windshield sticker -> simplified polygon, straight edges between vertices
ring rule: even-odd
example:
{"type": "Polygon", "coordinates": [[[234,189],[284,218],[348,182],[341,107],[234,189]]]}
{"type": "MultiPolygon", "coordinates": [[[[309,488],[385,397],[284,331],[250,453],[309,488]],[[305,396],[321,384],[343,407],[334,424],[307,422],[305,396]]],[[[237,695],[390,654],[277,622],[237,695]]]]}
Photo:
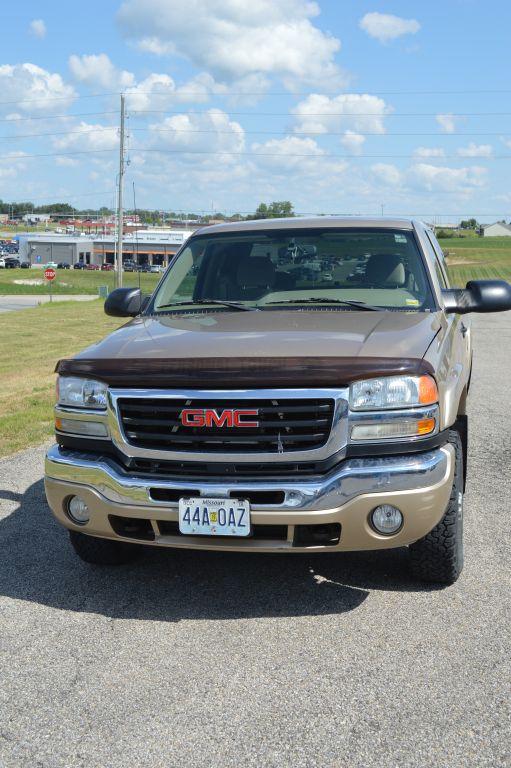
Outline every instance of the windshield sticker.
{"type": "Polygon", "coordinates": [[[418,299],[408,299],[407,297],[406,302],[406,304],[410,306],[418,306],[420,302],[419,301],[418,299]]]}
{"type": "Polygon", "coordinates": [[[406,243],[407,241],[406,236],[405,236],[401,234],[395,234],[394,237],[396,243],[406,243]]]}

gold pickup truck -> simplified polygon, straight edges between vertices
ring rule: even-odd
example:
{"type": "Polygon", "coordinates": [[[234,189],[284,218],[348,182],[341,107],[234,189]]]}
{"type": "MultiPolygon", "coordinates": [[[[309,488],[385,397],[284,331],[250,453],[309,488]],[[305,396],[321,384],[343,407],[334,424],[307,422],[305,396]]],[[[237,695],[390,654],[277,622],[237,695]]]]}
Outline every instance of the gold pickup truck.
{"type": "Polygon", "coordinates": [[[133,287],[114,290],[104,303],[108,315],[133,318],[102,341],[57,364],[56,444],[47,453],[45,486],[48,502],[56,518],[69,529],[72,546],[84,561],[102,564],[124,563],[140,553],[143,545],[227,551],[304,553],[408,547],[412,571],[419,579],[440,583],[454,583],[463,568],[463,495],[467,472],[467,398],[470,386],[472,351],[468,313],[510,310],[511,287],[503,281],[472,281],[464,288],[451,287],[443,253],[431,229],[419,221],[396,219],[351,219],[325,217],[243,222],[200,229],[184,243],[149,298],[133,287]]]}

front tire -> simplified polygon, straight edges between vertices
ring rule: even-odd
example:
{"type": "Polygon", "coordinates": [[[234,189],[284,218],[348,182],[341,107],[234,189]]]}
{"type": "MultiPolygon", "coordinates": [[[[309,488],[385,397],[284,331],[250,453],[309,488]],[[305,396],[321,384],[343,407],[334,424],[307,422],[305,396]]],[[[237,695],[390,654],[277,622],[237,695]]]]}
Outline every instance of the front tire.
{"type": "Polygon", "coordinates": [[[463,475],[464,460],[462,442],[461,438],[458,432],[451,429],[448,442],[455,448],[455,467],[453,483],[451,494],[445,514],[438,524],[423,538],[409,546],[410,564],[413,575],[422,581],[447,585],[455,583],[462,572],[464,559],[463,546],[463,490],[464,486],[463,475]]]}
{"type": "Polygon", "coordinates": [[[86,535],[78,531],[70,530],[69,535],[71,544],[76,554],[86,563],[104,566],[119,565],[125,564],[131,562],[139,556],[141,549],[140,545],[98,538],[93,536],[86,535]]]}

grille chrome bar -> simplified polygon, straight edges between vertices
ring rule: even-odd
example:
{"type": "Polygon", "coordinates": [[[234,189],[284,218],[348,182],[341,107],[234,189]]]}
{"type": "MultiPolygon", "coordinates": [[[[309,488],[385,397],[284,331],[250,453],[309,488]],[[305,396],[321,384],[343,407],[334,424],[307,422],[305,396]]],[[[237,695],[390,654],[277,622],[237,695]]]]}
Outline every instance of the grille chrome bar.
{"type": "Polygon", "coordinates": [[[327,440],[331,429],[334,410],[334,399],[290,400],[291,407],[301,408],[288,418],[285,401],[281,406],[279,398],[246,400],[240,401],[234,395],[228,406],[235,410],[249,407],[257,412],[257,426],[238,428],[213,425],[208,427],[183,425],[175,416],[185,409],[211,409],[221,411],[226,404],[214,399],[208,400],[202,398],[180,399],[172,404],[173,412],[171,418],[164,418],[167,401],[159,399],[144,399],[143,410],[136,410],[141,403],[133,398],[120,398],[118,402],[119,416],[127,439],[132,445],[157,449],[166,449],[178,446],[185,450],[203,450],[209,453],[237,451],[241,449],[247,452],[258,452],[265,450],[281,453],[284,449],[292,450],[296,447],[314,449],[322,446],[327,440]]]}
{"type": "Polygon", "coordinates": [[[128,458],[155,461],[230,463],[234,460],[239,465],[256,461],[265,463],[318,462],[339,454],[347,444],[348,389],[285,389],[221,390],[113,389],[108,392],[108,422],[114,445],[128,458]],[[201,428],[202,437],[197,438],[193,427],[182,428],[178,418],[185,403],[187,409],[197,406],[220,411],[232,408],[265,410],[260,428],[201,428]],[[159,438],[155,445],[154,434],[159,438]]]}

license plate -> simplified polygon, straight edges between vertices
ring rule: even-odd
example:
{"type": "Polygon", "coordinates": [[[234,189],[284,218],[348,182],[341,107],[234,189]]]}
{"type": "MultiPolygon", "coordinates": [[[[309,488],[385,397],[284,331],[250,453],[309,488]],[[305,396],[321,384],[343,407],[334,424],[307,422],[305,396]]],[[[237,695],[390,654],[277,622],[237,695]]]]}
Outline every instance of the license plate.
{"type": "Polygon", "coordinates": [[[235,499],[201,498],[192,497],[179,499],[179,529],[182,534],[212,536],[227,536],[244,537],[249,536],[251,531],[250,518],[250,503],[246,500],[235,499]]]}

